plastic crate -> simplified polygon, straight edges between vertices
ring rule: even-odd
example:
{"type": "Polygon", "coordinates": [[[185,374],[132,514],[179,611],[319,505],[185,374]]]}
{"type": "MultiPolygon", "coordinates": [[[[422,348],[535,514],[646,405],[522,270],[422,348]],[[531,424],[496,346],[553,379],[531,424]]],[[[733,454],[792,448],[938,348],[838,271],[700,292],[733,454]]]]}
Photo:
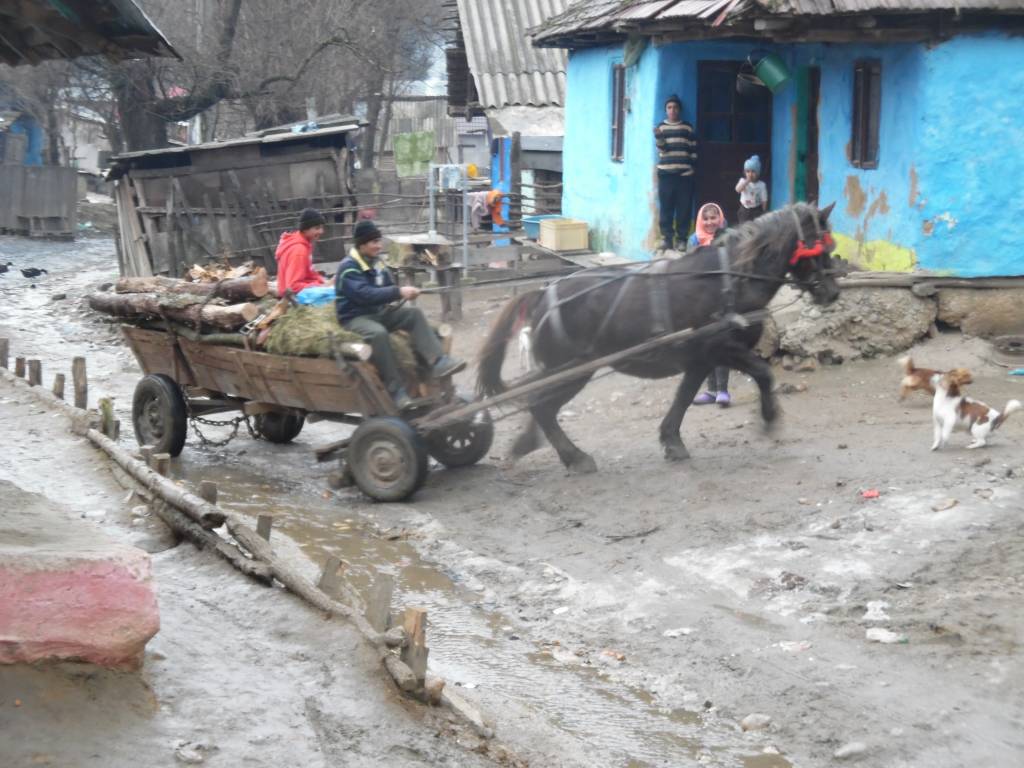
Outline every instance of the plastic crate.
{"type": "Polygon", "coordinates": [[[588,228],[587,222],[571,219],[550,219],[540,222],[540,231],[539,244],[550,250],[559,251],[587,250],[589,245],[588,228]]]}
{"type": "Polygon", "coordinates": [[[540,215],[524,216],[522,219],[523,227],[528,238],[535,240],[539,240],[540,230],[540,223],[544,220],[560,219],[564,218],[557,214],[548,214],[544,215],[540,215]]]}

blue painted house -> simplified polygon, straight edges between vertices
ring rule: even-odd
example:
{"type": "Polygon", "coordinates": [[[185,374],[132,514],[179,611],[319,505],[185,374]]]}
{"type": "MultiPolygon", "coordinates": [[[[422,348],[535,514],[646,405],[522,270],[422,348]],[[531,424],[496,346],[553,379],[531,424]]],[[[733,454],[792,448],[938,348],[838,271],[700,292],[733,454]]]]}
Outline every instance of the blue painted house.
{"type": "Polygon", "coordinates": [[[582,0],[534,31],[534,45],[569,48],[565,128],[563,213],[591,224],[592,247],[639,259],[650,258],[657,239],[656,152],[651,128],[662,119],[665,99],[674,92],[683,100],[683,117],[696,127],[700,144],[696,204],[714,200],[734,219],[743,159],[756,151],[762,157],[773,208],[801,199],[837,203],[832,221],[842,255],[867,269],[901,271],[924,269],[967,276],[1024,274],[1024,35],[1023,0],[963,0],[955,5],[924,0],[582,0]],[[775,89],[756,84],[753,68],[767,58],[774,68],[757,70],[775,89]]]}

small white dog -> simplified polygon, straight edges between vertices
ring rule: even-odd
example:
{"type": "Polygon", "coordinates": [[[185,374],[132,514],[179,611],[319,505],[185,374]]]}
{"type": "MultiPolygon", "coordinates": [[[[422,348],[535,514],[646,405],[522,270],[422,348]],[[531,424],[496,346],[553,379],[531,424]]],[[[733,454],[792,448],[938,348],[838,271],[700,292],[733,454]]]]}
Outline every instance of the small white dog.
{"type": "Polygon", "coordinates": [[[969,432],[974,440],[966,447],[972,449],[985,446],[987,438],[1015,411],[1022,407],[1020,401],[1013,399],[1009,400],[1001,412],[962,394],[961,387],[970,382],[970,373],[958,370],[943,374],[936,374],[931,377],[931,383],[935,390],[933,404],[934,441],[931,450],[935,451],[945,445],[956,428],[969,432]]]}
{"type": "Polygon", "coordinates": [[[518,336],[519,352],[519,360],[520,366],[528,372],[532,372],[535,366],[532,351],[532,330],[531,326],[524,325],[519,332],[518,336]]]}

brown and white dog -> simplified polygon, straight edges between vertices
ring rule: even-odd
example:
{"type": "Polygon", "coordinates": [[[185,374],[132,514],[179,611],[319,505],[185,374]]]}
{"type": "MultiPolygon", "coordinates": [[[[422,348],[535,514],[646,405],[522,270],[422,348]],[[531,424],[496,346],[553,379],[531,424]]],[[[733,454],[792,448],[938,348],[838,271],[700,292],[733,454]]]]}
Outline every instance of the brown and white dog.
{"type": "Polygon", "coordinates": [[[933,410],[934,438],[931,450],[936,450],[944,446],[956,428],[970,433],[973,440],[967,447],[971,449],[983,447],[991,434],[1015,411],[1022,407],[1018,400],[1011,398],[1000,412],[963,394],[962,387],[971,381],[969,371],[964,378],[958,369],[945,374],[936,373],[930,382],[934,389],[933,410]]]}
{"type": "MultiPolygon", "coordinates": [[[[904,376],[900,383],[900,393],[899,400],[903,401],[910,392],[918,390],[934,396],[935,390],[932,381],[934,376],[946,373],[940,370],[915,367],[912,358],[908,356],[903,356],[897,362],[904,372],[904,376]]],[[[971,373],[964,368],[955,368],[949,372],[957,374],[961,386],[971,383],[971,373]]]]}

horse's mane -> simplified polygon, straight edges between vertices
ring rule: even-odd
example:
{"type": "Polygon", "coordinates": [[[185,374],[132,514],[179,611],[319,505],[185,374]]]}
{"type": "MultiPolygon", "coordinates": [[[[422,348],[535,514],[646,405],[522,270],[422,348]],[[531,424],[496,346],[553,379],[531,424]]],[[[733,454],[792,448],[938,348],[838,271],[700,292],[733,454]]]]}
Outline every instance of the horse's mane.
{"type": "Polygon", "coordinates": [[[817,214],[817,209],[808,203],[797,203],[778,210],[764,214],[752,221],[730,230],[721,239],[720,244],[725,247],[732,257],[732,268],[739,272],[751,272],[760,257],[767,251],[777,251],[789,247],[796,236],[793,213],[799,216],[802,226],[813,226],[814,218],[817,214]]]}

